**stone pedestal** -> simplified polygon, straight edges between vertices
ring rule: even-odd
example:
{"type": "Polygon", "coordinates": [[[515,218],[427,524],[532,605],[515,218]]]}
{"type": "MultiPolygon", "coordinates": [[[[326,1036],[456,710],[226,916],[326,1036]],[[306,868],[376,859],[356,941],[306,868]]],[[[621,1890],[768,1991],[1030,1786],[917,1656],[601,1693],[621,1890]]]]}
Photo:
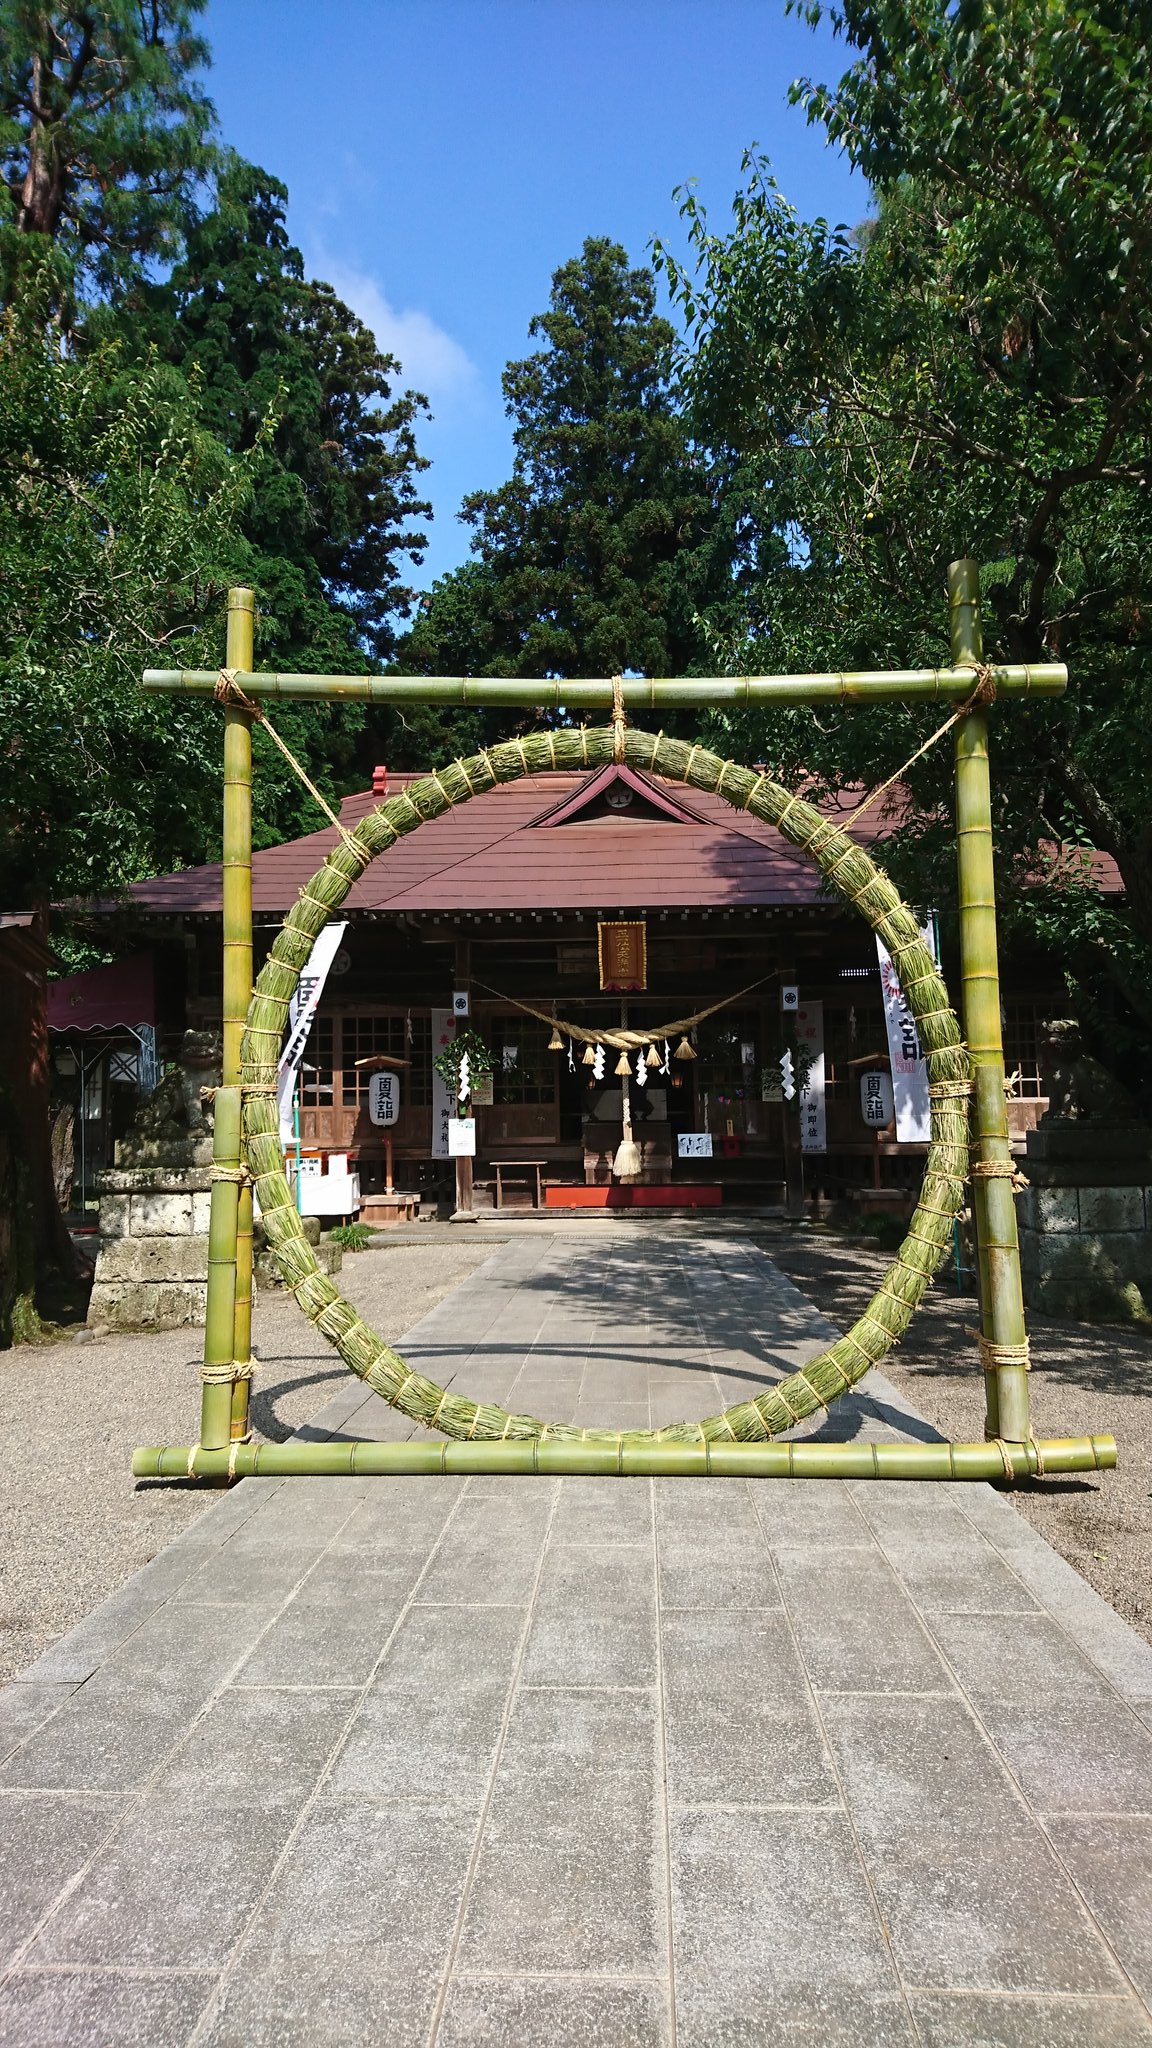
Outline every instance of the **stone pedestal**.
{"type": "Polygon", "coordinates": [[[1043,1313],[1107,1321],[1143,1321],[1152,1313],[1152,1131],[1137,1125],[1045,1118],[1028,1136],[1023,1168],[1030,1184],[1017,1199],[1025,1304],[1043,1313]]]}
{"type": "Polygon", "coordinates": [[[88,1317],[89,1324],[121,1329],[138,1328],[170,1329],[205,1322],[210,1196],[210,1140],[198,1144],[181,1147],[185,1161],[117,1166],[100,1176],[100,1244],[88,1317]],[[206,1155],[195,1163],[186,1163],[189,1151],[206,1155]]]}

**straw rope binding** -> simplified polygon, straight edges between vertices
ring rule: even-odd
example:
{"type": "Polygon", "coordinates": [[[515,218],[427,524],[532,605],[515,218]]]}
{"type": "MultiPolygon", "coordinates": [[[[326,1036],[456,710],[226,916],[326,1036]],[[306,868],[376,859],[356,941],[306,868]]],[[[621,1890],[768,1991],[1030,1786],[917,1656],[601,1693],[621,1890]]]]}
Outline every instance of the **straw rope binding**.
{"type": "Polygon", "coordinates": [[[807,803],[764,776],[724,761],[701,747],[625,726],[621,701],[611,727],[554,730],[506,742],[418,781],[368,814],[334,847],[287,915],[258,978],[246,1022],[242,1048],[243,1127],[269,1247],[303,1311],[359,1377],[410,1419],[455,1439],[565,1439],[618,1445],[659,1441],[696,1444],[767,1441],[822,1410],[858,1381],[898,1341],[951,1243],[952,1224],[963,1199],[967,1168],[969,1059],[944,987],[912,912],[868,854],[807,803]],[[369,862],[421,823],[499,785],[548,768],[599,767],[617,759],[701,790],[722,793],[728,803],[774,826],[800,850],[809,852],[839,895],[859,907],[894,959],[920,1034],[930,1081],[931,1136],[920,1196],[910,1227],[871,1304],[852,1329],[785,1381],[700,1422],[676,1422],[649,1432],[590,1429],[518,1414],[447,1391],[411,1368],[364,1320],[317,1265],[284,1175],[277,1114],[268,1088],[275,1075],[288,1005],[315,938],[369,862]]]}

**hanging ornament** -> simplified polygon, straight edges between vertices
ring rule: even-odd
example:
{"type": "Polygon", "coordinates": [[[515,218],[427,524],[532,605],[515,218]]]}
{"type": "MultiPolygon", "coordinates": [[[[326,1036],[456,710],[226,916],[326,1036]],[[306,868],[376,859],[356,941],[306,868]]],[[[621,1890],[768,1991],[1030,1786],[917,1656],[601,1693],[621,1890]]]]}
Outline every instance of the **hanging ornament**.
{"type": "Polygon", "coordinates": [[[636,1057],[635,1079],[638,1086],[642,1088],[647,1085],[648,1071],[646,1060],[642,1051],[638,1049],[636,1057]]]}
{"type": "Polygon", "coordinates": [[[645,1062],[647,1069],[661,1069],[661,1057],[654,1045],[649,1044],[646,1050],[645,1062]]]}
{"type": "Polygon", "coordinates": [[[675,1059],[686,1061],[697,1060],[698,1054],[690,1043],[686,1035],[683,1035],[674,1055],[675,1059]]]}
{"type": "Polygon", "coordinates": [[[466,1051],[461,1054],[458,1071],[457,1090],[458,1099],[465,1100],[470,1096],[470,1063],[468,1054],[466,1051]]]}
{"type": "Polygon", "coordinates": [[[557,1026],[554,1021],[551,1037],[547,1049],[552,1053],[564,1050],[564,1042],[557,1026]]]}
{"type": "Polygon", "coordinates": [[[663,1058],[661,1069],[663,1075],[668,1076],[670,1069],[670,1061],[671,1057],[669,1040],[666,1037],[664,1041],[663,1058]]]}
{"type": "Polygon", "coordinates": [[[619,1076],[627,1076],[630,1072],[630,1066],[627,1052],[621,1049],[614,1071],[619,1076]]]}
{"type": "Polygon", "coordinates": [[[590,1066],[594,1064],[596,1056],[596,1050],[592,1043],[587,1043],[581,1058],[584,1065],[590,1066]]]}
{"type": "Polygon", "coordinates": [[[603,1079],[605,1068],[605,1055],[603,1045],[597,1044],[594,1049],[593,1064],[593,1079],[598,1082],[603,1079]]]}
{"type": "Polygon", "coordinates": [[[413,1031],[411,1009],[407,1011],[405,1022],[405,1043],[407,1047],[411,1047],[413,1040],[413,1031]]]}
{"type": "Polygon", "coordinates": [[[574,1042],[569,1038],[567,1049],[568,1059],[568,1069],[570,1073],[574,1073],[576,1065],[574,1054],[574,1042]]]}

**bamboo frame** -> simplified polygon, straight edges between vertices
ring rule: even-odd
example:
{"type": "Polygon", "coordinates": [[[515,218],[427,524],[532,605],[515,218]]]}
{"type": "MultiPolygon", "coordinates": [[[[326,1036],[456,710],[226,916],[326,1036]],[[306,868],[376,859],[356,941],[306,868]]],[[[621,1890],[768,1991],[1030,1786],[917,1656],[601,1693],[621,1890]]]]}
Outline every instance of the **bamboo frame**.
{"type": "MultiPolygon", "coordinates": [[[[254,1163],[273,1205],[271,1241],[298,1300],[369,1384],[399,1368],[405,1384],[421,1381],[368,1330],[318,1273],[295,1216],[278,1199],[283,1162],[272,1159],[266,1076],[280,1039],[265,1019],[280,1016],[310,945],[306,922],[341,900],[361,863],[338,845],[286,921],[249,1007],[251,979],[251,715],[240,702],[225,704],[224,1075],[217,1101],[201,1439],[195,1447],[140,1448],[132,1461],[136,1477],[475,1472],[695,1476],[999,1479],[1114,1467],[1116,1444],[1106,1436],[1039,1442],[1031,1436],[1025,1366],[993,1360],[985,1444],[880,1445],[746,1440],[772,1434],[756,1404],[755,1428],[741,1411],[645,1436],[580,1431],[465,1403],[434,1388],[436,1413],[417,1416],[469,1441],[255,1445],[247,1440],[247,1379],[235,1377],[249,1356],[251,1193],[240,1185],[244,1129],[253,1134],[254,1163]],[[471,1426],[453,1430],[446,1406],[468,1408],[471,1426]],[[356,1325],[370,1341],[362,1361],[355,1353],[356,1325]],[[243,1196],[249,1204],[245,1253],[243,1196]]],[[[252,670],[253,593],[230,591],[227,666],[244,696],[263,699],[519,705],[568,711],[782,703],[938,701],[964,705],[977,683],[993,683],[997,695],[1050,697],[1062,694],[1068,678],[1063,664],[983,666],[976,564],[954,563],[949,578],[952,668],[747,678],[530,680],[256,675],[252,670]]],[[[956,744],[957,825],[965,1015],[977,1071],[977,1147],[980,1162],[1010,1163],[1000,1036],[986,711],[975,705],[959,725],[956,744]]],[[[878,928],[893,925],[893,955],[917,952],[919,935],[902,930],[911,917],[865,854],[819,816],[773,785],[690,748],[681,779],[700,783],[716,769],[727,800],[767,817],[808,850],[878,928]],[[868,875],[848,886],[839,872],[847,862],[861,862],[868,875]]],[[[985,1341],[1027,1354],[1011,1181],[979,1177],[975,1198],[985,1341]]],[[[450,769],[385,805],[357,829],[369,857],[453,801],[450,769]]],[[[808,1380],[810,1414],[868,1370],[859,1336],[871,1313],[786,1387],[808,1380]],[[825,1393],[813,1385],[827,1362],[835,1376],[825,1393]],[[858,1355],[848,1372],[837,1353],[854,1344],[858,1355]]],[[[954,1104],[933,1103],[936,1182],[920,1200],[931,1240],[953,1197],[952,1124],[962,1120],[954,1104]]],[[[926,1041],[930,1074],[951,1077],[962,1051],[942,986],[912,1003],[934,1027],[926,1041]]],[[[461,767],[467,795],[525,772],[544,735],[490,752],[461,767]]],[[[910,1237],[876,1297],[904,1328],[935,1264],[904,1257],[910,1237]]],[[[209,694],[219,679],[210,671],[146,671],[148,691],[209,694]]],[[[548,734],[552,766],[574,740],[590,766],[609,734],[548,734]]],[[[612,728],[612,758],[652,746],[651,767],[672,743],[612,728]]],[[[927,955],[913,963],[920,986],[932,980],[927,955]]]]}
{"type": "MultiPolygon", "coordinates": [[[[976,1165],[993,1161],[1011,1167],[1001,1022],[987,709],[980,706],[957,724],[954,744],[958,893],[964,1026],[973,1069],[973,1155],[976,1165]]],[[[1024,1441],[1031,1431],[1025,1319],[1013,1183],[1009,1175],[985,1176],[976,1171],[972,1182],[978,1248],[982,1334],[987,1344],[1018,1356],[986,1371],[986,1435],[1024,1441]]],[[[948,577],[950,636],[956,662],[981,662],[982,650],[978,564],[969,558],[952,563],[948,577]]]]}
{"type": "MultiPolygon", "coordinates": [[[[238,672],[234,681],[243,694],[257,700],[306,701],[366,700],[378,703],[458,705],[577,711],[613,710],[617,688],[624,709],[631,713],[707,706],[736,707],[753,705],[929,701],[958,704],[970,695],[981,675],[975,664],[962,664],[947,668],[829,673],[805,676],[681,678],[569,679],[402,677],[343,677],[322,675],[238,672]]],[[[1062,663],[995,665],[990,671],[998,695],[1048,698],[1065,693],[1068,669],[1062,663]]],[[[151,693],[213,695],[219,680],[218,671],[144,670],[143,687],[151,693]]]]}
{"type": "Polygon", "coordinates": [[[139,1479],[309,1476],[454,1475],[742,1478],[808,1478],[982,1481],[1114,1469],[1117,1447],[1109,1435],[1021,1443],[854,1443],[807,1441],[764,1444],[607,1444],[534,1439],[509,1442],[345,1441],[243,1444],[230,1451],[190,1447],[140,1448],[133,1455],[133,1475],[139,1479]]]}

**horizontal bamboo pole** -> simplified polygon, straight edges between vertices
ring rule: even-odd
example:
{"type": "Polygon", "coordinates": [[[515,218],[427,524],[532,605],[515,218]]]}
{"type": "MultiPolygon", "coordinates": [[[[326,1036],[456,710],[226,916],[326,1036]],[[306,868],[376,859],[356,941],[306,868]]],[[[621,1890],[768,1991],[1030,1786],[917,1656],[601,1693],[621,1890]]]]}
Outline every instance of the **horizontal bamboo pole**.
{"type": "Polygon", "coordinates": [[[1117,1464],[1116,1444],[1110,1434],[1021,1444],[784,1442],[688,1445],[663,1443],[600,1443],[536,1438],[498,1441],[298,1442],[232,1445],[231,1452],[188,1447],[142,1448],[133,1453],[133,1475],[138,1479],[194,1476],[209,1479],[252,1476],[527,1475],[885,1479],[978,1481],[1005,1479],[1009,1462],[1014,1477],[1111,1469],[1117,1464]]]}
{"type": "MultiPolygon", "coordinates": [[[[622,703],[629,712],[678,708],[835,702],[938,701],[956,704],[970,695],[979,677],[974,666],[777,676],[689,678],[625,678],[621,685],[622,703]]],[[[294,701],[364,699],[382,703],[436,704],[565,709],[572,712],[613,709],[613,678],[571,680],[449,677],[345,676],[244,672],[236,672],[236,684],[249,698],[294,701]]],[[[997,665],[990,670],[999,696],[1056,698],[1067,689],[1067,669],[1063,663],[997,665]]],[[[213,694],[219,679],[218,671],[144,670],[143,689],[154,693],[213,694]]]]}

